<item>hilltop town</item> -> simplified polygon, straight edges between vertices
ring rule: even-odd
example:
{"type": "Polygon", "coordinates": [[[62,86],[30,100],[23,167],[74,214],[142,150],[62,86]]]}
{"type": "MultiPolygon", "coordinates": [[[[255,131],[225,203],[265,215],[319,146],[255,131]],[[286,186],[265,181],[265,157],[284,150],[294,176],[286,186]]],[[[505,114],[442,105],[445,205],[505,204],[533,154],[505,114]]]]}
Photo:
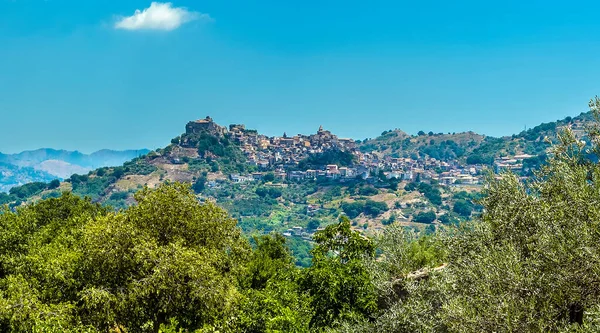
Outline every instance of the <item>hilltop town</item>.
{"type": "MultiPolygon", "coordinates": [[[[465,159],[442,160],[428,156],[406,157],[395,157],[391,154],[375,151],[365,152],[354,139],[340,138],[320,126],[316,133],[308,135],[300,134],[289,136],[285,133],[281,136],[270,137],[248,129],[242,124],[233,124],[226,128],[215,123],[210,116],[196,121],[189,122],[186,127],[186,133],[181,138],[181,146],[192,147],[190,137],[203,133],[219,136],[229,136],[243,151],[248,165],[255,167],[256,171],[251,173],[229,175],[230,180],[236,183],[261,180],[265,172],[273,171],[277,178],[295,181],[324,179],[342,182],[358,178],[365,180],[383,175],[388,179],[397,179],[401,181],[432,180],[444,185],[476,185],[481,183],[483,169],[487,166],[480,163],[469,164],[465,159]],[[352,156],[352,163],[345,165],[335,163],[318,165],[312,164],[310,168],[301,168],[306,159],[332,150],[344,152],[352,156]]],[[[520,153],[510,156],[498,156],[491,166],[497,171],[508,169],[517,172],[523,171],[523,161],[534,157],[534,155],[520,153]]],[[[432,139],[437,135],[432,134],[432,139]]]]}

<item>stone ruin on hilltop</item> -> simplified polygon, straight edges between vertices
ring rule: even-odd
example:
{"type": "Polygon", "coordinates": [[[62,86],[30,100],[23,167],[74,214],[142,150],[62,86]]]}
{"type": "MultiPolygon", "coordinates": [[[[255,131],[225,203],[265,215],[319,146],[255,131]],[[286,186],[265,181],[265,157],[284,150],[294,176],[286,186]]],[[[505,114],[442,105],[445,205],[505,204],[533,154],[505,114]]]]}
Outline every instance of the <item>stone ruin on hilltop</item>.
{"type": "Polygon", "coordinates": [[[206,118],[194,121],[190,121],[186,126],[186,134],[195,134],[206,133],[214,135],[223,135],[227,133],[227,129],[215,123],[211,117],[207,116],[206,118]]]}

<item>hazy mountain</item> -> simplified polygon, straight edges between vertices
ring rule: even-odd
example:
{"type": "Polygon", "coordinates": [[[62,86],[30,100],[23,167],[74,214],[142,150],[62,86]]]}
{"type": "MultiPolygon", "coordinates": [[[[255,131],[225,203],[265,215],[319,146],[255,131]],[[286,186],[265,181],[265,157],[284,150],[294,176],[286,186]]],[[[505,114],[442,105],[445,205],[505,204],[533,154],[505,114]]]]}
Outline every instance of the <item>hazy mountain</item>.
{"type": "Polygon", "coordinates": [[[6,163],[0,162],[0,192],[7,192],[10,188],[21,185],[33,182],[48,182],[58,177],[41,170],[37,170],[31,167],[21,167],[6,163]]]}
{"type": "Polygon", "coordinates": [[[29,166],[33,167],[45,161],[52,160],[56,160],[79,166],[85,168],[89,168],[93,169],[102,167],[120,165],[125,162],[139,156],[147,154],[150,151],[146,149],[136,150],[115,151],[113,150],[102,150],[89,154],[84,154],[77,151],[73,151],[50,149],[45,148],[13,154],[0,154],[0,161],[20,166],[29,166]]]}
{"type": "Polygon", "coordinates": [[[85,174],[92,170],[92,168],[88,168],[73,164],[64,161],[58,160],[47,160],[40,163],[33,168],[37,170],[43,171],[59,178],[65,179],[69,177],[74,174],[85,174]]]}
{"type": "Polygon", "coordinates": [[[77,151],[73,151],[50,149],[38,149],[31,151],[26,151],[15,154],[6,154],[0,153],[0,192],[4,192],[8,190],[12,187],[32,182],[46,182],[57,178],[64,179],[69,177],[74,174],[85,174],[97,168],[122,165],[125,162],[148,153],[148,149],[119,151],[109,150],[102,150],[89,154],[84,154],[77,151]]]}

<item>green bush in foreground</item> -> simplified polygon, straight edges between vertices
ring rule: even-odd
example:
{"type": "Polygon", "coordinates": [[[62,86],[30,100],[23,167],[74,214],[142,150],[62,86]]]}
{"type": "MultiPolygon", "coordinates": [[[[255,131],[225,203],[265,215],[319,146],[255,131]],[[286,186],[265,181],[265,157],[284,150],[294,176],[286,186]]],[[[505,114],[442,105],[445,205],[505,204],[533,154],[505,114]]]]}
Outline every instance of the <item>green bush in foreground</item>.
{"type": "MultiPolygon", "coordinates": [[[[252,249],[232,218],[222,209],[210,203],[200,204],[188,184],[166,184],[154,190],[144,189],[135,194],[136,205],[117,212],[68,193],[11,211],[5,207],[0,213],[0,330],[4,332],[166,332],[174,331],[223,332],[307,332],[322,310],[331,309],[333,317],[341,318],[356,311],[343,300],[356,302],[357,313],[362,314],[373,308],[372,297],[357,291],[368,285],[369,277],[365,270],[357,277],[354,269],[362,266],[358,257],[349,262],[326,258],[324,253],[314,259],[320,272],[327,272],[331,291],[337,293],[336,302],[319,303],[321,281],[312,270],[298,270],[283,237],[277,234],[255,238],[256,248],[252,249]],[[339,289],[340,281],[355,281],[356,295],[339,289]]],[[[330,238],[339,236],[335,224],[322,232],[317,244],[330,244],[330,238]]],[[[346,219],[338,228],[355,239],[357,232],[349,232],[349,225],[346,219]]],[[[323,320],[313,327],[328,325],[323,320]]],[[[346,248],[354,249],[357,244],[351,243],[346,248]]],[[[343,250],[347,245],[339,244],[336,248],[343,250]]]]}

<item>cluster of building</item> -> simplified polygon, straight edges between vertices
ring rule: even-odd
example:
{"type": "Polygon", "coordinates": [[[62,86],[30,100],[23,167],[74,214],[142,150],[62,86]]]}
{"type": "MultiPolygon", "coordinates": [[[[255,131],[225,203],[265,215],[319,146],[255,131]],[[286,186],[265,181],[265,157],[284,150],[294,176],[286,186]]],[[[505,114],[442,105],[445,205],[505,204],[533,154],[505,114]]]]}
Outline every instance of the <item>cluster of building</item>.
{"type": "Polygon", "coordinates": [[[280,137],[270,137],[259,134],[255,131],[251,130],[246,130],[244,125],[230,125],[229,130],[230,136],[239,144],[246,155],[247,160],[250,164],[258,166],[261,169],[267,169],[282,165],[286,166],[296,165],[311,154],[317,154],[332,149],[337,149],[357,153],[355,141],[351,139],[345,139],[339,138],[328,131],[320,127],[316,134],[308,135],[299,134],[294,136],[289,136],[285,133],[280,137]]]}
{"type": "Polygon", "coordinates": [[[535,157],[528,154],[519,154],[519,155],[503,157],[499,158],[494,161],[494,165],[495,171],[507,170],[511,170],[517,172],[523,171],[523,161],[530,158],[535,157]]]}
{"type": "MultiPolygon", "coordinates": [[[[463,184],[472,185],[481,183],[483,165],[463,165],[458,160],[450,161],[443,161],[428,157],[417,158],[398,158],[374,152],[364,153],[358,149],[355,141],[351,139],[343,139],[320,127],[316,134],[288,136],[285,132],[281,137],[269,137],[247,129],[242,124],[234,124],[226,128],[215,124],[210,117],[204,119],[188,123],[185,130],[188,134],[206,131],[216,134],[227,135],[241,147],[249,164],[257,166],[258,172],[246,175],[230,175],[230,180],[235,183],[240,183],[261,180],[265,173],[272,172],[276,178],[298,181],[323,179],[344,181],[359,178],[369,181],[381,177],[381,171],[388,180],[393,178],[403,181],[435,180],[444,185],[463,184]],[[348,152],[355,156],[355,162],[352,166],[324,165],[314,169],[298,170],[298,164],[311,155],[321,153],[331,149],[336,149],[348,152]]],[[[504,169],[519,170],[523,169],[523,160],[532,157],[531,155],[517,155],[496,160],[494,165],[497,170],[504,169]]]]}
{"type": "MultiPolygon", "coordinates": [[[[290,228],[283,232],[283,236],[288,237],[299,237],[306,240],[312,240],[312,233],[299,226],[295,226],[291,228],[290,228]]],[[[317,229],[320,230],[324,230],[321,228],[317,229]]]]}

